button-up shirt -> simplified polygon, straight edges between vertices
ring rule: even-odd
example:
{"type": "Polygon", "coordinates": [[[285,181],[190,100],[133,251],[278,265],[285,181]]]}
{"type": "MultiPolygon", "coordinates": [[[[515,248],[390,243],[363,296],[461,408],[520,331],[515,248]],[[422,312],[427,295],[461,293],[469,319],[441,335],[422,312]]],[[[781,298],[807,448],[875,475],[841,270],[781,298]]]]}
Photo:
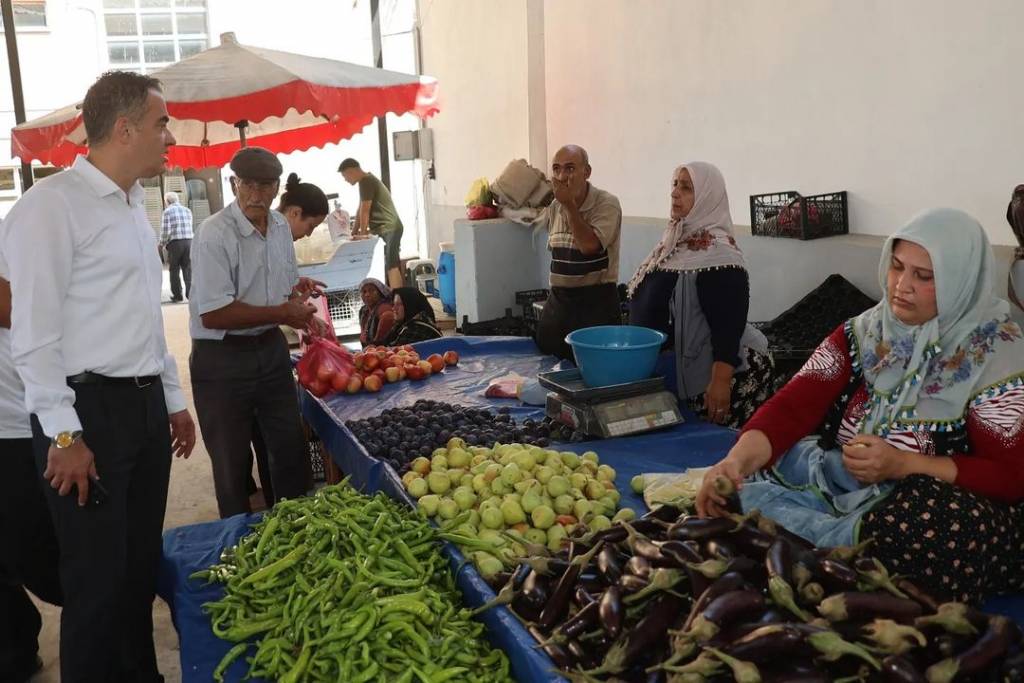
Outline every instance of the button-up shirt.
{"type": "MultiPolygon", "coordinates": [[[[191,246],[192,287],[189,301],[190,313],[190,331],[193,339],[221,340],[228,331],[206,328],[200,316],[220,309],[236,301],[258,307],[275,306],[286,302],[298,280],[298,270],[290,228],[284,216],[274,210],[269,213],[266,236],[260,233],[244,214],[236,201],[205,220],[191,246]]],[[[229,330],[231,334],[248,335],[259,334],[275,326],[267,325],[253,328],[229,330]]]]}
{"type": "Polygon", "coordinates": [[[83,156],[78,157],[71,168],[40,181],[15,204],[5,220],[6,231],[1,245],[12,277],[12,349],[15,366],[25,386],[27,409],[38,417],[45,435],[82,429],[74,408],[75,394],[67,384],[66,377],[88,371],[112,377],[161,376],[169,413],[186,409],[174,359],[166,347],[161,308],[162,270],[155,237],[145,213],[143,188],[136,182],[127,194],[83,156]]]}
{"type": "MultiPolygon", "coordinates": [[[[11,352],[10,329],[0,328],[0,439],[16,439],[31,438],[31,431],[29,417],[24,400],[24,387],[14,367],[11,352]]],[[[2,249],[0,249],[0,277],[9,281],[10,275],[2,249]]],[[[0,244],[2,244],[5,224],[0,224],[0,244]]]]}
{"type": "Polygon", "coordinates": [[[193,217],[191,211],[179,203],[174,203],[167,207],[162,214],[161,244],[167,245],[170,241],[193,238],[193,217]]]}

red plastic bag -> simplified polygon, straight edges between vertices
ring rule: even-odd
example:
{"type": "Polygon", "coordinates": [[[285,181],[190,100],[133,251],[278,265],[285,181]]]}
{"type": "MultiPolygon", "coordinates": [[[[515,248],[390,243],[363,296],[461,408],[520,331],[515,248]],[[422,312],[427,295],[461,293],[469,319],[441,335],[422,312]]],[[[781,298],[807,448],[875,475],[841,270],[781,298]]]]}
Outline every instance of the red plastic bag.
{"type": "Polygon", "coordinates": [[[320,397],[328,394],[346,390],[352,375],[355,371],[352,355],[337,343],[324,338],[311,338],[297,366],[299,380],[313,395],[320,397]]]}
{"type": "Polygon", "coordinates": [[[330,314],[326,294],[318,297],[311,298],[306,301],[317,308],[310,322],[310,326],[305,330],[300,330],[298,334],[300,343],[300,350],[305,353],[311,342],[319,337],[337,344],[337,339],[330,314]]]}

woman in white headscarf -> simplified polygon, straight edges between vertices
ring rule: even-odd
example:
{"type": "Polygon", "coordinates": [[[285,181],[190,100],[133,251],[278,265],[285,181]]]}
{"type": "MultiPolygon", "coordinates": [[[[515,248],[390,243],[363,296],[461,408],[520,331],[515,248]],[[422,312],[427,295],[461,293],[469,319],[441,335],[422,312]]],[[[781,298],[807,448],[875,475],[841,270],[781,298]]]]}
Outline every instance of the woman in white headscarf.
{"type": "Polygon", "coordinates": [[[739,428],[772,392],[774,381],[774,365],[764,337],[746,322],[749,303],[749,281],[744,259],[735,241],[724,180],[719,170],[707,162],[692,162],[677,168],[673,174],[670,222],[660,242],[642,264],[629,284],[631,324],[661,330],[669,335],[676,352],[677,394],[709,421],[739,428]]]}
{"type": "Polygon", "coordinates": [[[950,208],[923,212],[887,240],[878,273],[885,297],[878,305],[843,324],[824,341],[796,376],[755,414],[728,455],[709,472],[696,501],[702,515],[721,515],[723,502],[710,485],[719,473],[737,483],[744,509],[757,509],[819,546],[847,545],[872,537],[878,541],[871,550],[891,571],[911,576],[936,594],[974,602],[985,596],[1024,588],[1024,357],[1021,329],[1009,319],[1007,302],[993,295],[993,255],[982,227],[970,215],[950,208]]]}

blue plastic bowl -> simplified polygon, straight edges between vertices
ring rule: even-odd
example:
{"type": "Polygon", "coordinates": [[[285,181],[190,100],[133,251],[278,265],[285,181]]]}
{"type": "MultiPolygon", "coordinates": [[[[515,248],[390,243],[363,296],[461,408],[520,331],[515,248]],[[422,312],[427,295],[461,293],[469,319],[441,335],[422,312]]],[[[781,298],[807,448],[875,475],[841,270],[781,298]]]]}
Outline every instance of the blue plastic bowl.
{"type": "Polygon", "coordinates": [[[663,332],[639,326],[597,326],[577,330],[567,335],[565,340],[572,348],[584,382],[589,387],[600,387],[628,383],[649,378],[653,373],[660,349],[668,337],[663,332]]]}

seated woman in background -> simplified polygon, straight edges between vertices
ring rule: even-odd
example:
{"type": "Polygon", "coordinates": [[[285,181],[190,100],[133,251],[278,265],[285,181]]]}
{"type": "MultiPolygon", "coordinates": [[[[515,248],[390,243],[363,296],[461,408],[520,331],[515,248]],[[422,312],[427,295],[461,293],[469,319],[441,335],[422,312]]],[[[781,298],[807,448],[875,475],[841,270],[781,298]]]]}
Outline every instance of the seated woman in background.
{"type": "Polygon", "coordinates": [[[323,223],[329,211],[329,207],[327,197],[319,187],[310,183],[302,183],[296,173],[290,173],[286,181],[285,191],[281,197],[277,210],[284,215],[289,224],[294,241],[310,235],[316,227],[323,223]]]}
{"type": "Polygon", "coordinates": [[[774,366],[765,337],[747,323],[749,300],[749,280],[743,255],[736,244],[724,180],[719,170],[709,163],[693,162],[676,168],[672,181],[670,222],[659,244],[644,261],[630,283],[630,324],[662,330],[674,341],[678,393],[695,410],[714,422],[734,427],[741,426],[774,389],[774,366]]]}
{"type": "Polygon", "coordinates": [[[426,297],[416,287],[401,287],[393,290],[393,304],[395,324],[383,345],[390,346],[398,346],[438,338],[442,336],[436,325],[434,312],[426,297]]]}
{"type": "Polygon", "coordinates": [[[1016,320],[1024,320],[1024,184],[1016,186],[1007,209],[1007,220],[1011,227],[1018,242],[1010,268],[1008,283],[1008,295],[1010,302],[1018,308],[1014,312],[1016,320]]]}
{"type": "Polygon", "coordinates": [[[395,318],[392,301],[392,292],[386,285],[376,278],[366,278],[360,284],[360,294],[363,304],[359,312],[360,334],[360,342],[364,348],[371,345],[380,345],[384,344],[395,323],[395,318]]]}
{"type": "Polygon", "coordinates": [[[878,276],[885,296],[879,304],[839,327],[821,344],[799,373],[752,417],[729,454],[709,471],[696,501],[701,515],[721,515],[723,502],[710,485],[719,473],[737,482],[744,509],[757,508],[801,536],[821,546],[846,545],[875,537],[872,551],[892,572],[910,576],[938,595],[969,601],[1024,587],[1024,441],[1024,343],[1020,327],[1008,320],[1008,302],[993,296],[993,254],[981,225],[961,210],[939,209],[922,213],[888,239],[882,253],[878,276]]]}

